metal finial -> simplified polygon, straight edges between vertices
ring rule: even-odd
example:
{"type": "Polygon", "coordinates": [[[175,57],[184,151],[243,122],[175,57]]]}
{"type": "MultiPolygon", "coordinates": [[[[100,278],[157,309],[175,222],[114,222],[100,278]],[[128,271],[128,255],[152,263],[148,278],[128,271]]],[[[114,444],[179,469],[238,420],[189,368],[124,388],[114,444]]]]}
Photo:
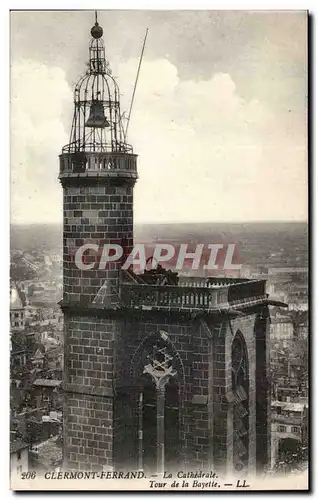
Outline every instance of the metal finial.
{"type": "Polygon", "coordinates": [[[98,21],[97,15],[97,11],[95,11],[95,24],[91,30],[91,34],[93,38],[97,39],[102,37],[103,33],[103,30],[101,26],[99,26],[98,21]]]}

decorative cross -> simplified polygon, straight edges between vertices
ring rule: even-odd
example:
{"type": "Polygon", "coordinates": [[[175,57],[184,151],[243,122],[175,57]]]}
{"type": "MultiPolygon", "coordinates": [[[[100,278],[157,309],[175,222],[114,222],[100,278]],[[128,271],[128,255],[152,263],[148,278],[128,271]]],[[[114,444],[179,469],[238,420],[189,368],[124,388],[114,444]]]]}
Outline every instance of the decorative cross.
{"type": "Polygon", "coordinates": [[[153,349],[152,355],[149,355],[148,358],[150,362],[144,368],[144,373],[148,373],[153,379],[156,385],[157,389],[162,389],[166,384],[171,377],[175,376],[177,372],[173,369],[171,361],[173,360],[173,357],[167,353],[167,347],[159,348],[156,344],[153,349]]]}

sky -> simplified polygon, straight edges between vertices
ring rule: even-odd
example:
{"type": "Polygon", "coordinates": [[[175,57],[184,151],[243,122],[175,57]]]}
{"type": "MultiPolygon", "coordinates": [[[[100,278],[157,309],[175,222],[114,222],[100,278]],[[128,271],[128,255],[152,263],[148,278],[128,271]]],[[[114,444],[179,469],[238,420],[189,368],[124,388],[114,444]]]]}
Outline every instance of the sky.
{"type": "MultiPolygon", "coordinates": [[[[138,156],[139,178],[135,188],[134,215],[136,223],[157,222],[307,221],[307,19],[305,11],[175,11],[99,11],[98,20],[103,29],[107,57],[122,94],[121,108],[128,111],[145,31],[149,28],[129,129],[129,140],[138,156]]],[[[91,28],[94,23],[94,11],[55,11],[37,12],[11,12],[11,221],[17,224],[62,222],[62,189],[58,180],[58,157],[63,146],[68,143],[73,111],[73,88],[80,76],[85,72],[91,28]]]]}

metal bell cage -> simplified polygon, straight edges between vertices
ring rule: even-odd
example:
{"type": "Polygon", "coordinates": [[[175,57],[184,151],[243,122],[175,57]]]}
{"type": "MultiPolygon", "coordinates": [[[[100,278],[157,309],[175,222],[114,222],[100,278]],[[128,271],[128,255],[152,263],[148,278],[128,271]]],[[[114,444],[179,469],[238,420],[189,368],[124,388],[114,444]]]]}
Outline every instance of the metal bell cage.
{"type": "Polygon", "coordinates": [[[69,144],[63,147],[62,154],[68,153],[80,155],[86,152],[107,153],[133,153],[133,147],[126,143],[125,129],[120,109],[120,96],[118,84],[113,77],[107,60],[105,56],[105,47],[102,38],[103,31],[96,21],[91,31],[92,37],[89,47],[89,61],[86,73],[75,86],[74,95],[74,102],[75,106],[69,144]]]}

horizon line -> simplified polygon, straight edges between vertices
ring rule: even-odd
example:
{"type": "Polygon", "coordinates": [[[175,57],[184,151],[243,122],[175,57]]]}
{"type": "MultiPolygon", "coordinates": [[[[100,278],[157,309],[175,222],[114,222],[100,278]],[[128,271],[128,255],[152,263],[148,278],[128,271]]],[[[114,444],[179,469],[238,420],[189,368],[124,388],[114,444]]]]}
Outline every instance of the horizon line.
{"type": "MultiPolygon", "coordinates": [[[[140,225],[155,225],[162,224],[160,225],[171,224],[253,224],[257,223],[266,224],[299,223],[304,223],[308,224],[308,220],[295,220],[287,219],[285,220],[242,220],[238,221],[230,220],[220,221],[222,220],[208,221],[202,221],[198,220],[188,221],[150,221],[140,222],[134,223],[135,226],[140,225]]],[[[59,222],[39,222],[35,221],[31,222],[10,222],[10,226],[18,225],[22,226],[39,225],[63,225],[63,219],[59,222]]]]}

